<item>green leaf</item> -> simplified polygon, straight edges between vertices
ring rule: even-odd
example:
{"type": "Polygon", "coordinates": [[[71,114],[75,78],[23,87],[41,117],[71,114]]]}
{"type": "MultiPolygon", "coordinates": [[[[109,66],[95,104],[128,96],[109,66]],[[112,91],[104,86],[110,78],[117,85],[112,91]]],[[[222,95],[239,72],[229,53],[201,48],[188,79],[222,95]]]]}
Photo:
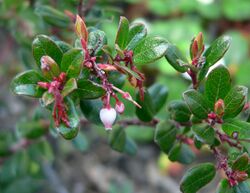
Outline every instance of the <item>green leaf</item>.
{"type": "Polygon", "coordinates": [[[121,72],[112,71],[110,73],[109,71],[108,81],[114,85],[115,86],[119,88],[122,88],[125,83],[126,77],[127,76],[120,73],[121,72]]]}
{"type": "Polygon", "coordinates": [[[61,93],[63,97],[65,97],[69,95],[71,93],[78,88],[77,85],[76,79],[74,78],[70,78],[66,83],[64,86],[64,87],[61,93]]]}
{"type": "Polygon", "coordinates": [[[233,187],[234,193],[249,193],[250,192],[250,188],[247,182],[248,181],[245,181],[238,184],[238,185],[233,187]]]}
{"type": "Polygon", "coordinates": [[[93,123],[94,124],[101,124],[101,121],[99,117],[99,113],[103,106],[102,101],[100,99],[97,99],[93,100],[81,100],[80,102],[80,106],[81,110],[83,113],[86,119],[93,123]]]}
{"type": "Polygon", "coordinates": [[[247,153],[243,153],[245,154],[240,155],[234,162],[232,166],[232,168],[235,172],[237,170],[240,171],[245,171],[247,169],[249,162],[249,157],[247,153]]]}
{"type": "Polygon", "coordinates": [[[168,154],[170,150],[173,146],[174,143],[176,139],[177,130],[175,126],[168,121],[163,121],[158,124],[157,125],[154,138],[155,143],[159,146],[161,150],[167,154],[168,154]]]}
{"type": "Polygon", "coordinates": [[[209,111],[209,104],[208,102],[200,93],[193,89],[192,89],[183,93],[183,97],[189,108],[192,113],[193,114],[198,118],[203,119],[207,118],[209,111]]]}
{"type": "MultiPolygon", "coordinates": [[[[4,132],[0,132],[0,157],[3,157],[8,156],[12,154],[11,147],[15,142],[14,135],[10,132],[2,131],[4,132]]],[[[1,171],[0,173],[1,175],[1,171]]],[[[1,180],[1,176],[0,178],[1,180]]]]}
{"type": "Polygon", "coordinates": [[[158,37],[148,37],[139,42],[133,50],[134,55],[133,58],[134,64],[139,65],[151,63],[157,60],[163,56],[165,54],[168,47],[168,44],[166,40],[162,38],[158,37]]]}
{"type": "Polygon", "coordinates": [[[15,77],[14,78],[11,83],[11,88],[12,92],[18,95],[22,95],[34,97],[38,98],[42,96],[42,95],[45,90],[41,88],[37,85],[37,82],[42,81],[47,81],[46,79],[42,77],[39,73],[33,70],[29,70],[19,74],[15,77]]]}
{"type": "Polygon", "coordinates": [[[229,184],[227,179],[222,179],[220,182],[220,183],[217,189],[216,188],[216,193],[235,193],[229,184]]]}
{"type": "Polygon", "coordinates": [[[205,59],[205,63],[201,69],[198,75],[198,80],[202,80],[205,76],[208,71],[208,69],[212,66],[224,56],[229,47],[231,42],[231,38],[228,36],[221,36],[213,42],[209,48],[205,51],[204,55],[205,59]]]}
{"type": "Polygon", "coordinates": [[[69,17],[65,14],[61,12],[56,9],[55,9],[50,6],[44,5],[40,5],[36,7],[35,12],[38,16],[42,17],[45,22],[54,26],[61,27],[68,27],[70,23],[69,17]]]}
{"type": "Polygon", "coordinates": [[[82,64],[84,60],[84,55],[82,49],[74,48],[71,49],[63,54],[61,65],[61,70],[67,74],[67,77],[71,78],[72,77],[78,77],[78,76],[80,73],[82,66],[82,64]]]}
{"type": "Polygon", "coordinates": [[[170,151],[168,155],[169,156],[169,160],[173,161],[177,161],[183,164],[188,164],[192,163],[195,158],[195,155],[193,151],[192,151],[188,145],[181,143],[183,144],[178,143],[173,146],[173,147],[170,151]]]}
{"type": "Polygon", "coordinates": [[[181,181],[181,191],[184,193],[195,193],[199,190],[206,185],[215,177],[216,171],[214,164],[210,163],[205,163],[198,165],[188,170],[183,177],[181,181]]]}
{"type": "Polygon", "coordinates": [[[139,119],[143,121],[148,122],[152,120],[154,116],[155,112],[154,111],[153,102],[151,97],[148,91],[146,90],[145,89],[144,96],[144,100],[142,101],[140,100],[140,96],[138,92],[137,94],[136,101],[137,101],[140,106],[141,104],[141,108],[136,107],[136,114],[139,119]]]}
{"type": "Polygon", "coordinates": [[[131,126],[126,127],[126,132],[127,136],[131,137],[134,140],[140,142],[152,142],[152,141],[154,137],[154,128],[147,126],[133,125],[129,125],[131,126]]]}
{"type": "Polygon", "coordinates": [[[224,17],[229,20],[238,21],[248,20],[250,17],[249,8],[250,10],[250,2],[247,0],[241,0],[240,4],[239,1],[235,0],[223,0],[221,6],[222,4],[222,9],[224,17]]]}
{"type": "MultiPolygon", "coordinates": [[[[75,90],[77,89],[77,84],[75,79],[73,78],[72,78],[68,80],[65,85],[61,93],[63,98],[67,96],[75,90]]],[[[45,93],[44,91],[43,97],[42,95],[41,102],[42,106],[44,106],[44,107],[49,105],[54,102],[54,98],[53,94],[48,92],[47,90],[45,93]]]]}
{"type": "Polygon", "coordinates": [[[22,137],[30,139],[35,139],[40,137],[44,135],[48,132],[48,125],[47,125],[42,121],[21,121],[23,122],[19,122],[16,126],[16,128],[18,132],[22,137]]]}
{"type": "Polygon", "coordinates": [[[96,29],[96,30],[90,32],[88,36],[88,50],[89,50],[91,54],[92,52],[94,56],[99,55],[102,50],[102,47],[107,44],[107,40],[106,35],[103,31],[99,30],[96,29]]]}
{"type": "Polygon", "coordinates": [[[116,67],[120,68],[127,73],[132,76],[139,80],[142,80],[142,78],[135,72],[129,68],[125,66],[121,65],[120,65],[116,67]]]}
{"type": "Polygon", "coordinates": [[[69,44],[63,41],[58,40],[56,41],[55,42],[60,49],[62,50],[63,54],[70,50],[71,48],[72,50],[72,46],[69,44]]]}
{"type": "Polygon", "coordinates": [[[60,66],[63,54],[62,51],[52,39],[45,35],[37,35],[32,44],[32,49],[34,58],[40,70],[40,60],[42,56],[47,55],[54,59],[56,63],[60,66]]]}
{"type": "Polygon", "coordinates": [[[136,154],[138,149],[137,145],[133,139],[128,136],[126,136],[126,141],[124,149],[124,152],[128,154],[133,156],[134,155],[136,154]]]}
{"type": "Polygon", "coordinates": [[[175,45],[171,44],[169,44],[166,52],[165,57],[170,65],[176,70],[179,72],[183,73],[187,71],[188,68],[184,66],[183,66],[177,61],[179,60],[184,61],[182,62],[188,63],[187,59],[183,56],[180,50],[175,45]]]}
{"type": "Polygon", "coordinates": [[[226,67],[222,66],[219,66],[210,72],[206,81],[205,86],[205,95],[209,101],[213,104],[212,106],[213,108],[214,103],[218,101],[220,99],[224,99],[225,97],[228,93],[231,87],[231,81],[230,74],[226,67]]]}
{"type": "Polygon", "coordinates": [[[81,132],[79,132],[77,136],[72,140],[72,143],[76,149],[81,150],[79,151],[84,152],[88,149],[89,145],[89,142],[86,136],[81,132]]]}
{"type": "Polygon", "coordinates": [[[80,120],[77,113],[75,106],[75,105],[71,99],[69,98],[65,98],[67,99],[66,103],[67,107],[67,113],[69,120],[69,126],[71,127],[67,127],[64,123],[61,123],[57,129],[62,136],[66,139],[69,140],[75,138],[77,135],[79,130],[79,126],[80,120]]]}
{"type": "Polygon", "coordinates": [[[170,113],[170,115],[171,119],[172,119],[178,122],[183,123],[188,122],[190,119],[191,114],[188,107],[184,101],[178,100],[174,100],[170,102],[168,106],[168,110],[170,113]]]}
{"type": "Polygon", "coordinates": [[[119,127],[115,127],[111,132],[110,138],[109,139],[109,143],[112,149],[117,150],[115,151],[123,152],[126,144],[126,134],[124,130],[124,128],[119,127]]]}
{"type": "Polygon", "coordinates": [[[224,100],[225,105],[225,109],[224,118],[232,118],[237,116],[242,110],[247,100],[248,88],[243,86],[236,86],[232,88],[226,96],[224,100]]]}
{"type": "Polygon", "coordinates": [[[79,98],[82,99],[94,99],[99,98],[105,94],[105,93],[104,89],[100,86],[91,81],[84,79],[79,79],[77,83],[77,88],[76,92],[77,92],[79,98]]]}
{"type": "Polygon", "coordinates": [[[167,99],[168,93],[168,89],[164,86],[158,83],[154,84],[150,87],[148,89],[149,95],[150,95],[152,99],[152,103],[154,110],[155,113],[159,112],[159,111],[164,105],[167,99]],[[156,96],[158,97],[155,97],[156,96]]]}
{"type": "Polygon", "coordinates": [[[233,133],[236,132],[238,133],[238,139],[249,139],[250,137],[250,123],[243,121],[235,119],[228,119],[223,123],[222,128],[223,130],[227,135],[232,136],[233,133]]]}
{"type": "Polygon", "coordinates": [[[202,142],[207,144],[212,145],[214,144],[215,136],[215,132],[213,128],[202,124],[198,125],[194,125],[192,128],[192,130],[195,134],[198,140],[202,142]]]}
{"type": "Polygon", "coordinates": [[[129,21],[124,17],[120,17],[120,23],[119,21],[118,31],[117,33],[115,42],[122,50],[126,48],[127,44],[127,42],[129,35],[129,21]]]}
{"type": "Polygon", "coordinates": [[[129,50],[133,50],[136,45],[144,38],[145,38],[147,34],[147,30],[144,24],[136,23],[135,23],[130,26],[129,31],[127,43],[126,49],[129,50]]]}

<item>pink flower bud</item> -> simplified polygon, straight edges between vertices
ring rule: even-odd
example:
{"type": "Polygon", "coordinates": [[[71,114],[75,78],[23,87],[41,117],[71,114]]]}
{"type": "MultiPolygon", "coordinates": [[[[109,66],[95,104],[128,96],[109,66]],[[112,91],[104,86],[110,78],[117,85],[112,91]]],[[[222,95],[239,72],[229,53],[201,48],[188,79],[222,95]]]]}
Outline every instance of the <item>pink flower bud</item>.
{"type": "Polygon", "coordinates": [[[124,103],[123,103],[120,101],[118,101],[115,106],[115,110],[119,113],[122,114],[123,113],[125,108],[124,103]]]}
{"type": "Polygon", "coordinates": [[[220,99],[215,103],[214,108],[214,112],[221,118],[224,114],[225,108],[224,101],[221,99],[220,99]]]}
{"type": "Polygon", "coordinates": [[[99,115],[101,120],[104,125],[106,130],[109,131],[107,130],[112,130],[112,126],[115,121],[116,117],[116,112],[114,108],[104,108],[100,110],[100,114],[99,115]]]}

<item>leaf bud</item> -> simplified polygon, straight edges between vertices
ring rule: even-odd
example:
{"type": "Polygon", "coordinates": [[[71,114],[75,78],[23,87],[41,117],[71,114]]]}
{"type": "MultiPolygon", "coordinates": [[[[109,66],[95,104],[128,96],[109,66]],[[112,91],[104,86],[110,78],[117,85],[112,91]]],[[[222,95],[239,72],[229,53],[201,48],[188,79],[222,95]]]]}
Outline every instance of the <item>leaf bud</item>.
{"type": "Polygon", "coordinates": [[[56,77],[60,74],[60,70],[58,65],[51,57],[46,55],[47,56],[42,56],[40,60],[41,64],[41,69],[44,76],[45,77],[51,80],[52,79],[54,78],[52,77],[56,77]]]}

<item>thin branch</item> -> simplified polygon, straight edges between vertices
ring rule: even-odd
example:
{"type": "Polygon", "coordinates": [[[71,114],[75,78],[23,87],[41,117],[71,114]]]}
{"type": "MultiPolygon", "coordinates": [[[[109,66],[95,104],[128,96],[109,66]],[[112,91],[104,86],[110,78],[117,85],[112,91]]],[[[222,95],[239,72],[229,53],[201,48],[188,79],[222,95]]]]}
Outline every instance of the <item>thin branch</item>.
{"type": "Polygon", "coordinates": [[[239,141],[231,139],[229,136],[217,130],[216,129],[216,134],[217,134],[221,142],[225,142],[228,143],[229,146],[234,147],[240,150],[242,149],[242,147],[239,142],[239,141]]]}
{"type": "Polygon", "coordinates": [[[83,0],[79,0],[78,7],[77,5],[78,14],[81,18],[82,16],[83,4],[83,0]]]}

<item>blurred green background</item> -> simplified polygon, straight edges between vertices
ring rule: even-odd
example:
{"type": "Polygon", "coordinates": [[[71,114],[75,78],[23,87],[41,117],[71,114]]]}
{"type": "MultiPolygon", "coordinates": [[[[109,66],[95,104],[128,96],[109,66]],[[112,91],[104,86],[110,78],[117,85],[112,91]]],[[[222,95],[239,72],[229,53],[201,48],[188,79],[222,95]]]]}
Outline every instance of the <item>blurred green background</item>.
{"type": "MultiPolygon", "coordinates": [[[[168,159],[160,153],[153,143],[153,130],[149,128],[136,128],[132,127],[127,129],[127,133],[139,142],[140,151],[133,157],[112,152],[106,144],[106,137],[99,138],[102,128],[93,130],[84,127],[84,132],[73,143],[59,139],[42,140],[35,144],[39,147],[31,147],[26,151],[21,151],[7,162],[0,160],[0,192],[9,193],[54,192],[60,193],[107,192],[111,193],[154,192],[168,192],[173,193],[178,192],[178,183],[184,170],[182,166],[169,163],[168,159]]],[[[85,18],[87,25],[95,26],[106,32],[109,43],[113,45],[120,15],[126,16],[131,22],[138,21],[146,24],[151,35],[158,35],[177,45],[187,57],[191,39],[201,31],[204,35],[206,46],[219,35],[226,34],[232,36],[233,40],[230,49],[221,62],[228,66],[234,82],[250,87],[249,73],[250,69],[249,45],[250,41],[250,0],[112,0],[87,0],[82,2],[83,6],[80,12],[85,18]]],[[[32,56],[31,43],[36,34],[45,34],[72,44],[74,40],[73,24],[65,13],[65,9],[75,14],[79,11],[79,0],[0,0],[0,94],[0,132],[15,131],[16,123],[35,114],[39,114],[46,117],[46,112],[38,108],[39,104],[34,100],[13,96],[9,89],[10,82],[14,75],[23,70],[33,68],[35,63],[32,56]]],[[[169,90],[168,101],[181,98],[181,93],[189,86],[189,81],[175,71],[164,58],[147,66],[143,66],[141,70],[145,73],[147,78],[146,85],[148,86],[157,81],[165,85],[169,90]]],[[[125,116],[129,117],[135,108],[126,102],[127,110],[125,116]]],[[[214,192],[216,183],[209,186],[204,192],[214,192]]],[[[157,116],[162,117],[167,116],[165,106],[157,116]]],[[[202,154],[199,158],[205,160],[211,158],[202,154]]]]}

